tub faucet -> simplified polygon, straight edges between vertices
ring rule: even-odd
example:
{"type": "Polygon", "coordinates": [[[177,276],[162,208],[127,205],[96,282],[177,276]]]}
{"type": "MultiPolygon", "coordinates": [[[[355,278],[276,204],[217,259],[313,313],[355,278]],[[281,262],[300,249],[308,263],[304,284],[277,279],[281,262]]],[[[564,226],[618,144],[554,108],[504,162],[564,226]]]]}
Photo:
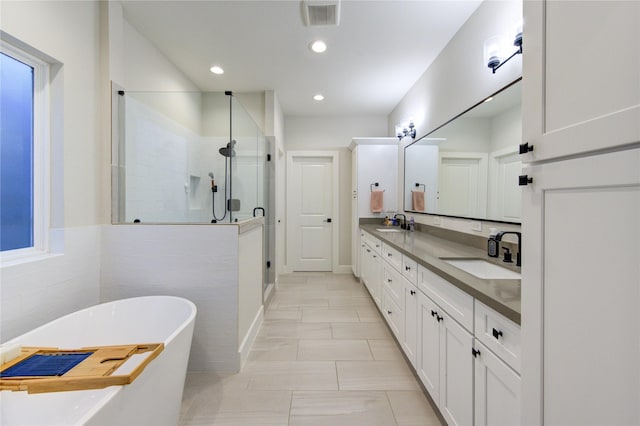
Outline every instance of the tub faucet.
{"type": "Polygon", "coordinates": [[[516,257],[516,266],[521,266],[521,233],[516,231],[499,231],[495,236],[495,240],[499,242],[501,241],[503,236],[507,234],[512,234],[517,235],[518,241],[518,251],[516,257]]]}
{"type": "Polygon", "coordinates": [[[398,219],[398,216],[402,216],[403,218],[403,223],[402,221],[401,229],[406,229],[406,215],[404,214],[396,214],[395,213],[394,218],[398,219]]]}

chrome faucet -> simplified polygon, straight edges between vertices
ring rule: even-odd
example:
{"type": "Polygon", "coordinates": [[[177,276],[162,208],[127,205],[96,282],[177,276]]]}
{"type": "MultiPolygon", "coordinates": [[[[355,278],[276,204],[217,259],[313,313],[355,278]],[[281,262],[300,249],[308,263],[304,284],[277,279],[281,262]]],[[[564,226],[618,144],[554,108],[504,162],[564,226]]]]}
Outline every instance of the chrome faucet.
{"type": "Polygon", "coordinates": [[[521,266],[521,233],[516,231],[499,231],[495,236],[495,240],[499,242],[501,241],[503,236],[507,234],[512,234],[517,235],[518,241],[518,251],[516,257],[516,266],[521,266]]]}
{"type": "Polygon", "coordinates": [[[406,229],[406,215],[404,214],[395,214],[394,216],[397,220],[398,216],[402,216],[403,217],[403,221],[401,226],[401,229],[406,229]]]}

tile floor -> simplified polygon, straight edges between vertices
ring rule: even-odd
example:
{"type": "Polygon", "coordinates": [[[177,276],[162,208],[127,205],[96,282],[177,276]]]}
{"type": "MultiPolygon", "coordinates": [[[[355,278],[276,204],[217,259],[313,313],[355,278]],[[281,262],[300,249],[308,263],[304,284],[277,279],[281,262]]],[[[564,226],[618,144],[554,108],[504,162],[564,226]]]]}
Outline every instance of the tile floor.
{"type": "Polygon", "coordinates": [[[265,314],[265,320],[242,372],[235,374],[205,373],[188,373],[180,421],[181,425],[315,425],[371,426],[440,425],[438,418],[424,395],[391,334],[365,288],[350,274],[310,273],[294,273],[280,277],[278,290],[265,314]]]}

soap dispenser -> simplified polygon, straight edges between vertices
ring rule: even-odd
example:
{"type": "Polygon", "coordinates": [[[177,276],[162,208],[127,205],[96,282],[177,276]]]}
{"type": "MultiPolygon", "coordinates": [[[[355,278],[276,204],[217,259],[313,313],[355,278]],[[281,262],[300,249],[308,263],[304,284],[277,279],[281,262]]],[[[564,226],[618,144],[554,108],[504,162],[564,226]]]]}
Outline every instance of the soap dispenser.
{"type": "Polygon", "coordinates": [[[488,246],[487,253],[489,257],[493,257],[495,258],[499,257],[499,244],[498,240],[496,240],[497,229],[495,228],[490,228],[490,233],[488,241],[488,246]]]}

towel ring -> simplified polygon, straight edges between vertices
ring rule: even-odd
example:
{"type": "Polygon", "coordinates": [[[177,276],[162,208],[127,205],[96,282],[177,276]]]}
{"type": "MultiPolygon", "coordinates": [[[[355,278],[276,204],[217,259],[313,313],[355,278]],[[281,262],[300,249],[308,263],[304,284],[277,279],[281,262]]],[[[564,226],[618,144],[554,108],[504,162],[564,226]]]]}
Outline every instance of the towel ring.
{"type": "Polygon", "coordinates": [[[425,184],[415,183],[415,187],[419,187],[422,186],[423,188],[423,192],[426,192],[426,186],[425,184]]]}
{"type": "MultiPolygon", "coordinates": [[[[377,187],[379,187],[379,183],[377,182],[370,184],[370,191],[373,192],[374,192],[374,186],[377,187]]],[[[382,192],[385,192],[385,190],[382,190],[382,192]]]]}

